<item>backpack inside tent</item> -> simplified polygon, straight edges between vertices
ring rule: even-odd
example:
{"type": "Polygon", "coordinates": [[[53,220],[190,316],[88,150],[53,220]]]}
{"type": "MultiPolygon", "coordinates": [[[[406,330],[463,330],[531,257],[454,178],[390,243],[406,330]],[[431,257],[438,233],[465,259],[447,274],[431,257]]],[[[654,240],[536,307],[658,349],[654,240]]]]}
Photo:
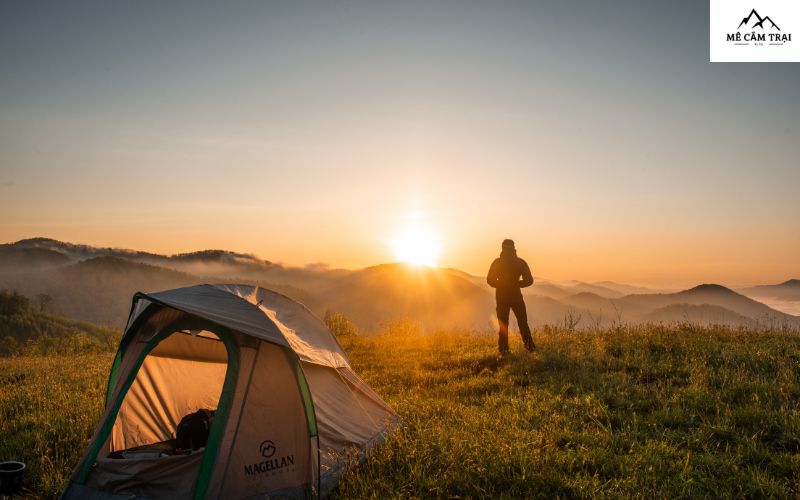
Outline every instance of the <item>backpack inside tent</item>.
{"type": "Polygon", "coordinates": [[[304,306],[280,294],[258,287],[239,285],[201,285],[155,293],[136,293],[128,322],[109,376],[105,410],[84,456],[75,469],[62,498],[213,498],[320,497],[332,492],[344,468],[362,458],[370,447],[384,439],[400,422],[399,416],[353,372],[346,354],[328,328],[304,306]]]}

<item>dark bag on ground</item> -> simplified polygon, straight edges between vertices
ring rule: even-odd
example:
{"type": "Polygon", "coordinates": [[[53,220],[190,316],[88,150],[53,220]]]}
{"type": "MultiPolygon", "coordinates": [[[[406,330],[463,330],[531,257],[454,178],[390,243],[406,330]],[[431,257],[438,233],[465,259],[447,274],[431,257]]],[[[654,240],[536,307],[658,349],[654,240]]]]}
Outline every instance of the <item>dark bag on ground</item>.
{"type": "Polygon", "coordinates": [[[206,445],[213,420],[215,414],[215,410],[201,409],[196,412],[187,415],[182,418],[176,430],[176,448],[179,450],[192,450],[200,448],[206,445]]]}

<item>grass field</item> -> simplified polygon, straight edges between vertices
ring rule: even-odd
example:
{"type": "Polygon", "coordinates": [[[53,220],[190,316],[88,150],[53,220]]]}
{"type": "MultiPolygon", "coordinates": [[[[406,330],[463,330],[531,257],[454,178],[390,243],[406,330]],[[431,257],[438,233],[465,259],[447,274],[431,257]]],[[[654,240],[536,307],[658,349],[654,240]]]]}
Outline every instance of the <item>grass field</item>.
{"type": "MultiPolygon", "coordinates": [[[[347,336],[340,338],[356,370],[404,419],[404,426],[362,464],[344,476],[337,495],[343,498],[428,497],[772,497],[797,498],[800,494],[800,337],[794,334],[749,332],[689,327],[622,328],[589,332],[569,332],[556,329],[535,332],[538,349],[533,355],[522,351],[520,343],[512,343],[513,354],[503,359],[495,354],[495,336],[448,333],[421,335],[406,327],[372,337],[347,336]]],[[[27,487],[29,496],[56,497],[82,452],[100,413],[110,353],[78,356],[0,358],[0,459],[20,459],[28,463],[27,487]]]]}

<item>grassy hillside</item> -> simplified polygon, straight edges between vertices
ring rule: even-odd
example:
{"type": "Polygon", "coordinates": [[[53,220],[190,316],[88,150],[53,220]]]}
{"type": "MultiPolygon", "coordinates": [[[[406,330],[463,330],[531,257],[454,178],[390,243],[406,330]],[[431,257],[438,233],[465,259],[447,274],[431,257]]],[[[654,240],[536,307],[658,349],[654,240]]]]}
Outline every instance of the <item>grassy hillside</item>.
{"type": "Polygon", "coordinates": [[[447,334],[401,340],[390,337],[343,340],[357,370],[405,419],[404,428],[367,462],[344,478],[341,497],[584,497],[588,496],[699,497],[799,497],[800,483],[800,337],[687,327],[607,330],[573,335],[552,328],[535,336],[540,350],[528,356],[517,343],[514,355],[503,361],[494,354],[494,337],[478,338],[447,334]]]}
{"type": "MultiPolygon", "coordinates": [[[[539,351],[528,355],[515,340],[510,358],[496,356],[494,335],[418,334],[408,322],[374,337],[341,336],[356,371],[404,417],[404,426],[358,468],[346,474],[337,493],[341,498],[476,497],[742,497],[799,497],[800,486],[800,336],[754,332],[716,328],[625,328],[576,333],[550,328],[535,333],[539,351]]],[[[29,495],[55,497],[81,453],[99,415],[110,357],[109,353],[77,357],[21,357],[0,360],[0,458],[25,460],[29,465],[29,495]]]]}

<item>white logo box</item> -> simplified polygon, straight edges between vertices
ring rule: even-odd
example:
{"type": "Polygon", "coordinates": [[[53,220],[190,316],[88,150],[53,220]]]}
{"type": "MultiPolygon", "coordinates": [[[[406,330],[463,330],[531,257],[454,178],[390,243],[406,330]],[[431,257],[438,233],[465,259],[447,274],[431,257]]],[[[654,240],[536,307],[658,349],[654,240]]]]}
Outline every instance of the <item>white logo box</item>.
{"type": "Polygon", "coordinates": [[[800,62],[800,0],[710,0],[710,25],[709,54],[711,62],[800,62]]]}

